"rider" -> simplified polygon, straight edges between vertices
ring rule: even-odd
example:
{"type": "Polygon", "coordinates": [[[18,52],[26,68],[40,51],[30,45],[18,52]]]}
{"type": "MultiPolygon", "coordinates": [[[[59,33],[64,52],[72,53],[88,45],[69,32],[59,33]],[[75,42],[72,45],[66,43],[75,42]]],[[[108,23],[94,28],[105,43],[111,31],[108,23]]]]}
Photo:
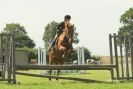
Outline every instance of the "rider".
{"type": "MultiPolygon", "coordinates": [[[[50,52],[51,50],[55,44],[56,40],[56,38],[60,36],[60,34],[64,31],[62,30],[66,28],[64,27],[70,26],[68,27],[72,26],[70,22],[71,18],[71,16],[69,15],[67,15],[64,17],[64,21],[60,23],[57,27],[57,33],[53,41],[49,50],[50,52]]],[[[73,49],[72,52],[74,52],[73,49]]]]}

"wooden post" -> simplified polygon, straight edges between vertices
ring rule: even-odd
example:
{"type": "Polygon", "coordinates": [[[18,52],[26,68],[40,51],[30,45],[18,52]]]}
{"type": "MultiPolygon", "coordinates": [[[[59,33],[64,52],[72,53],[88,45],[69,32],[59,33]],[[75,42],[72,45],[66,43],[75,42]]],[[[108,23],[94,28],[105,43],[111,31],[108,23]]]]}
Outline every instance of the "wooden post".
{"type": "Polygon", "coordinates": [[[128,58],[128,46],[127,39],[128,41],[127,36],[126,34],[124,38],[125,48],[125,53],[126,65],[126,75],[128,81],[129,79],[129,71],[128,58]]]}
{"type": "Polygon", "coordinates": [[[3,52],[3,41],[2,43],[3,39],[3,35],[1,35],[0,42],[0,57],[2,65],[1,69],[2,67],[2,73],[1,71],[2,77],[3,81],[5,79],[4,70],[4,66],[6,65],[4,65],[3,52]]]}
{"type": "Polygon", "coordinates": [[[12,35],[13,33],[12,38],[12,53],[13,65],[13,83],[16,84],[16,66],[15,68],[16,64],[15,60],[16,62],[15,55],[15,31],[13,29],[13,31],[12,35]]]}
{"type": "MultiPolygon", "coordinates": [[[[109,34],[109,42],[110,54],[110,62],[112,66],[113,64],[113,55],[112,42],[112,36],[113,35],[109,34]]],[[[111,77],[112,81],[114,78],[114,74],[113,67],[111,67],[111,77]]]]}
{"type": "MultiPolygon", "coordinates": [[[[1,70],[0,74],[1,72],[0,76],[1,75],[2,78],[2,65],[3,66],[2,62],[2,58],[1,45],[1,41],[0,42],[0,64],[1,68],[0,66],[1,70]]],[[[1,39],[1,35],[0,38],[1,39]]]]}
{"type": "Polygon", "coordinates": [[[5,52],[5,60],[6,64],[5,65],[5,69],[7,69],[7,77],[9,74],[8,75],[9,72],[8,70],[9,66],[8,68],[9,64],[9,51],[8,53],[9,49],[8,45],[9,46],[8,44],[10,43],[8,43],[9,39],[9,36],[7,34],[6,39],[5,52]]]}
{"type": "Polygon", "coordinates": [[[4,49],[3,55],[3,59],[4,63],[3,61],[4,65],[4,67],[3,70],[4,68],[3,75],[4,79],[5,79],[6,71],[6,52],[7,46],[6,48],[7,42],[7,38],[6,37],[8,36],[4,36],[3,40],[4,39],[5,40],[5,44],[3,45],[6,45],[2,48],[4,49]]]}
{"type": "Polygon", "coordinates": [[[7,53],[8,51],[8,55],[7,58],[8,56],[7,65],[7,72],[8,82],[10,82],[9,77],[10,79],[10,38],[8,41],[9,46],[8,44],[9,48],[8,46],[8,50],[7,53]]]}
{"type": "Polygon", "coordinates": [[[10,43],[9,48],[9,57],[8,70],[8,82],[11,83],[12,70],[12,37],[11,35],[10,41],[9,45],[10,43]]]}
{"type": "Polygon", "coordinates": [[[120,52],[121,64],[121,72],[122,76],[121,74],[122,78],[123,80],[124,78],[124,70],[123,61],[123,57],[122,44],[122,38],[123,37],[119,36],[120,44],[120,52]]]}
{"type": "Polygon", "coordinates": [[[3,66],[2,59],[2,50],[1,46],[2,48],[1,44],[1,40],[2,36],[0,36],[0,60],[1,72],[1,77],[3,77],[3,74],[2,71],[3,73],[2,69],[3,71],[2,66],[3,66]]]}
{"type": "Polygon", "coordinates": [[[129,46],[130,50],[130,54],[131,62],[131,68],[132,78],[133,80],[133,45],[132,47],[133,43],[132,45],[133,40],[132,42],[133,39],[131,34],[130,32],[129,39],[129,44],[130,48],[129,46]]]}
{"type": "Polygon", "coordinates": [[[3,37],[2,38],[2,42],[3,44],[3,39],[5,39],[5,46],[2,46],[2,49],[5,49],[3,50],[2,51],[3,56],[2,57],[4,65],[3,68],[3,79],[5,79],[6,73],[6,36],[5,36],[3,37]]]}
{"type": "Polygon", "coordinates": [[[117,37],[115,33],[113,34],[114,36],[114,48],[115,54],[116,66],[116,79],[119,80],[119,67],[118,58],[117,45],[117,41],[116,43],[117,39],[116,41],[117,37]]]}

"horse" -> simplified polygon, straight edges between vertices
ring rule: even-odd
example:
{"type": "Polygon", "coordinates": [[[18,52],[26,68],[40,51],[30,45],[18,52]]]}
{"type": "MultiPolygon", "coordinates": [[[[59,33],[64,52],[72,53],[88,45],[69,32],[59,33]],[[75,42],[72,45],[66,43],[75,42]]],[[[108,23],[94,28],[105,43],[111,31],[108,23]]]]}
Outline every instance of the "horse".
{"type": "MultiPolygon", "coordinates": [[[[63,31],[57,39],[55,45],[51,50],[49,54],[49,65],[59,64],[62,65],[64,64],[64,60],[69,54],[70,56],[70,54],[72,50],[72,43],[76,43],[74,44],[78,43],[79,39],[78,41],[77,36],[78,35],[75,31],[74,29],[74,25],[70,26],[72,27],[68,27],[68,29],[63,29],[63,31]]],[[[52,71],[51,69],[49,72],[49,75],[51,75],[52,71]]],[[[57,77],[59,74],[60,70],[57,71],[57,77]]],[[[51,78],[48,79],[51,80],[51,78]]],[[[56,80],[58,80],[57,78],[56,80]]]]}

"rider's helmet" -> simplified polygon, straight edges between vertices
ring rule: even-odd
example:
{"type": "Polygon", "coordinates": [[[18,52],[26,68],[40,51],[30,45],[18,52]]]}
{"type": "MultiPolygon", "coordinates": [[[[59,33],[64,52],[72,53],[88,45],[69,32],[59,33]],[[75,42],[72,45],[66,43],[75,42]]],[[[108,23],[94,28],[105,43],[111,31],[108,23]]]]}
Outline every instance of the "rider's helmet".
{"type": "Polygon", "coordinates": [[[64,20],[70,20],[71,18],[71,16],[69,15],[65,15],[64,20]]]}

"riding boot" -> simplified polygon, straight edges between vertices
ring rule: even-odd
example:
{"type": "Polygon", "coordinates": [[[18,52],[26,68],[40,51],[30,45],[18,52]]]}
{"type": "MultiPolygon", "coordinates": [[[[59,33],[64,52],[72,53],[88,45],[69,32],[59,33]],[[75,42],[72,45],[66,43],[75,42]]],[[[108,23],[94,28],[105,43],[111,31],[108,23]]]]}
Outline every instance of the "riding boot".
{"type": "Polygon", "coordinates": [[[51,51],[51,50],[55,44],[55,41],[53,41],[49,50],[47,51],[51,51]]]}

